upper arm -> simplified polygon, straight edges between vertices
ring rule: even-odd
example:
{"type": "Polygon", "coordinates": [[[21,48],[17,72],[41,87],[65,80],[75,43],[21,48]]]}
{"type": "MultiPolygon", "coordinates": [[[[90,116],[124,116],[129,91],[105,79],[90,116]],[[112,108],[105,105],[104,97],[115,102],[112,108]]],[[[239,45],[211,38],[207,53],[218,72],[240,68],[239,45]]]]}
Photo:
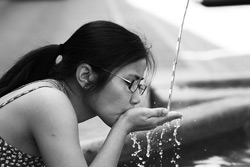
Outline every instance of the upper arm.
{"type": "Polygon", "coordinates": [[[29,123],[30,130],[36,142],[44,162],[47,167],[68,167],[72,166],[77,167],[77,166],[82,167],[87,165],[82,153],[79,141],[78,128],[78,124],[74,109],[69,100],[63,93],[53,89],[49,89],[45,91],[37,90],[34,94],[32,100],[32,104],[29,108],[30,112],[30,118],[28,119],[29,123]]]}

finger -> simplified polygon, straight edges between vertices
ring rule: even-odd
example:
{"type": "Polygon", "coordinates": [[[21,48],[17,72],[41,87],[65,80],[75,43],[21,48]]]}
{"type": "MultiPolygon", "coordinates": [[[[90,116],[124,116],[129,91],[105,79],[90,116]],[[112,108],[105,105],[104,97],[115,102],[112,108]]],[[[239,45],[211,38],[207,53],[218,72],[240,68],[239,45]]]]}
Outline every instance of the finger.
{"type": "Polygon", "coordinates": [[[182,118],[182,114],[178,112],[174,111],[170,111],[172,112],[167,112],[169,113],[165,116],[161,117],[151,117],[150,119],[153,123],[154,121],[157,126],[158,124],[158,126],[167,122],[171,122],[173,120],[182,118]]]}
{"type": "Polygon", "coordinates": [[[151,111],[149,112],[148,113],[148,118],[155,117],[162,117],[167,116],[169,111],[165,108],[154,108],[149,110],[151,111]]]}
{"type": "Polygon", "coordinates": [[[180,119],[184,116],[180,113],[175,111],[171,111],[167,113],[169,114],[164,118],[165,121],[170,122],[173,120],[178,119],[180,119]]]}

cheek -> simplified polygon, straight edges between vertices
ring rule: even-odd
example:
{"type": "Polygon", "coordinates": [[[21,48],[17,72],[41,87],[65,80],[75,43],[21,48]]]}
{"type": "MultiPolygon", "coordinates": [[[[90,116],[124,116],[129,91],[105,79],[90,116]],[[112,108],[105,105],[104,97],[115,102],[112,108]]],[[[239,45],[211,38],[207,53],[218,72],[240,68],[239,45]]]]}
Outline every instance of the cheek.
{"type": "Polygon", "coordinates": [[[124,92],[124,88],[123,87],[116,84],[112,84],[111,82],[111,84],[107,86],[103,93],[103,99],[106,103],[104,104],[107,106],[111,109],[114,108],[114,109],[121,108],[129,102],[128,98],[124,92]]]}
{"type": "Polygon", "coordinates": [[[97,109],[98,111],[97,112],[100,117],[103,121],[109,125],[112,125],[124,111],[128,108],[129,104],[129,99],[128,94],[126,91],[124,94],[124,87],[123,87],[120,85],[110,83],[102,92],[99,97],[97,101],[96,100],[96,105],[98,105],[97,109]]]}

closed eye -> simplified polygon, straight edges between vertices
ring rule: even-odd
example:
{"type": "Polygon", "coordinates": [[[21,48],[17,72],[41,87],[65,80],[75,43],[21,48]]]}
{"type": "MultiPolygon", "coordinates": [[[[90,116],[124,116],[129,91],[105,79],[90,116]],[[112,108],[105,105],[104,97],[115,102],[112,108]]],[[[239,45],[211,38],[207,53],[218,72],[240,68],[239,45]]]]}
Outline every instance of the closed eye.
{"type": "Polygon", "coordinates": [[[132,82],[126,79],[123,79],[125,83],[129,86],[130,86],[132,82]]]}

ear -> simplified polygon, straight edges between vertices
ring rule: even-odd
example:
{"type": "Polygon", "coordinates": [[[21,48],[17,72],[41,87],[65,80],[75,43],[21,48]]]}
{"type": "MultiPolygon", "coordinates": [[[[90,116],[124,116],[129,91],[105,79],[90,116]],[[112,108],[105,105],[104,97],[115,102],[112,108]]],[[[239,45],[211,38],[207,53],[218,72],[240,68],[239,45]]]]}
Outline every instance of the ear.
{"type": "Polygon", "coordinates": [[[93,71],[90,65],[89,65],[85,63],[82,63],[84,64],[80,64],[77,68],[76,73],[76,78],[78,82],[82,88],[86,88],[89,85],[96,80],[96,75],[93,71]]]}

